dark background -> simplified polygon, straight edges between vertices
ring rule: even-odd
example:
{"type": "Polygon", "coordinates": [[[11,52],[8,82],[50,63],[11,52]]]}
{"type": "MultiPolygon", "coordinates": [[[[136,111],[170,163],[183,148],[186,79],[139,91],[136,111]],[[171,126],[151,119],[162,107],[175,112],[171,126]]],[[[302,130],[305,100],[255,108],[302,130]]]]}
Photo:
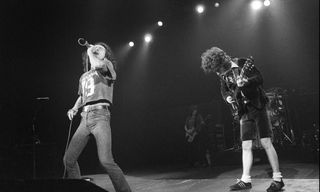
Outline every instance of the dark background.
{"type": "MultiPolygon", "coordinates": [[[[185,149],[183,125],[190,105],[199,103],[204,114],[214,114],[215,121],[223,123],[230,128],[230,115],[220,96],[219,85],[216,76],[206,76],[200,69],[200,54],[212,46],[220,47],[233,56],[254,56],[256,65],[262,72],[266,89],[280,87],[287,90],[290,98],[289,106],[295,121],[293,126],[298,135],[305,130],[312,129],[319,124],[319,101],[318,97],[319,73],[319,0],[281,0],[273,1],[270,7],[255,12],[250,9],[248,0],[223,0],[219,8],[215,8],[212,1],[170,0],[142,0],[136,1],[124,0],[110,1],[112,0],[68,1],[13,0],[2,2],[0,8],[1,41],[0,46],[1,80],[0,108],[1,126],[0,131],[1,167],[3,176],[9,177],[29,177],[32,169],[32,124],[34,115],[37,110],[36,130],[41,142],[38,148],[39,164],[37,170],[42,177],[58,176],[62,174],[62,158],[67,137],[69,122],[66,115],[67,110],[72,107],[77,97],[78,80],[82,73],[81,53],[85,49],[77,44],[77,38],[84,37],[90,42],[105,41],[113,48],[119,61],[118,76],[114,96],[114,106],[112,111],[113,151],[116,160],[125,170],[138,167],[174,164],[184,162],[185,149]],[[143,42],[143,34],[152,31],[154,36],[153,42],[147,48],[143,42]],[[206,11],[202,16],[195,13],[194,6],[202,1],[206,6],[206,11]],[[34,99],[41,96],[50,97],[48,102],[39,102],[34,99]],[[129,51],[126,47],[132,39],[137,45],[129,51]],[[161,29],[154,26],[159,19],[165,23],[161,29]]],[[[93,139],[84,152],[80,159],[84,173],[94,173],[101,171],[96,155],[93,139]]],[[[226,137],[227,145],[233,146],[231,132],[228,128],[226,137]]],[[[79,116],[73,124],[73,132],[79,122],[79,116]]]]}

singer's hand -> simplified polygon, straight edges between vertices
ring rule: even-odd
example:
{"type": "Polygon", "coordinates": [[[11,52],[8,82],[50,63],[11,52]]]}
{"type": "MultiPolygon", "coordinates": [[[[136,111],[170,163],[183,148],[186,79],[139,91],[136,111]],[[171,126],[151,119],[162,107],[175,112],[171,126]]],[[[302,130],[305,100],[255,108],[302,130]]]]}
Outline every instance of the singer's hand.
{"type": "Polygon", "coordinates": [[[67,115],[70,121],[71,120],[72,120],[75,115],[77,114],[78,110],[74,109],[69,109],[67,113],[67,115]]]}
{"type": "Polygon", "coordinates": [[[231,104],[232,103],[236,101],[230,96],[229,95],[226,99],[227,102],[231,104]]]}

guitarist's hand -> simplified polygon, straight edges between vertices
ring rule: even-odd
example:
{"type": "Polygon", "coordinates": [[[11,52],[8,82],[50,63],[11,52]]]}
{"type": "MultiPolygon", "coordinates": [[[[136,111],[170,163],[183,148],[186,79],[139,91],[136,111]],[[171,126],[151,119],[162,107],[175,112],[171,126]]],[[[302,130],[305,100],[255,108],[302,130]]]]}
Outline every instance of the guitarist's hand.
{"type": "Polygon", "coordinates": [[[227,102],[231,104],[232,103],[236,101],[230,96],[229,95],[226,99],[227,102]]]}
{"type": "Polygon", "coordinates": [[[248,81],[248,79],[246,78],[238,78],[236,82],[238,87],[243,87],[248,81]]]}

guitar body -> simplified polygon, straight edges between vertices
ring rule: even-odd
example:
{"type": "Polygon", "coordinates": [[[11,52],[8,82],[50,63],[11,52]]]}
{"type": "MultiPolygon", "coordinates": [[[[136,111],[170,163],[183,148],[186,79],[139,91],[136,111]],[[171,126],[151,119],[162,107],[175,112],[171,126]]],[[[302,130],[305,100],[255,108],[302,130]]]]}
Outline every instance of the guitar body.
{"type": "Polygon", "coordinates": [[[234,120],[240,120],[241,116],[244,114],[245,108],[245,104],[248,103],[248,100],[242,97],[240,90],[237,88],[234,92],[233,96],[232,96],[235,102],[231,103],[228,103],[229,105],[230,110],[234,120]]]}
{"type": "Polygon", "coordinates": [[[239,107],[237,103],[235,102],[232,103],[228,105],[230,109],[233,119],[237,121],[238,120],[240,120],[239,109],[239,107]]]}
{"type": "Polygon", "coordinates": [[[197,132],[195,129],[191,129],[191,130],[186,132],[186,135],[187,141],[191,143],[191,141],[192,143],[194,139],[198,133],[197,132]]]}

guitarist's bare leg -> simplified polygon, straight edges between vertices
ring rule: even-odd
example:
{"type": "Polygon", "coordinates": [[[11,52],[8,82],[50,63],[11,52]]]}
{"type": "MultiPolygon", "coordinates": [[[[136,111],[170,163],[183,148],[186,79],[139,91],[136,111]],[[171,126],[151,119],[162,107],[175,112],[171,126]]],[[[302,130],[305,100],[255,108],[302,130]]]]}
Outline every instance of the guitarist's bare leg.
{"type": "Polygon", "coordinates": [[[279,167],[279,162],[277,153],[272,143],[271,138],[272,132],[269,118],[268,118],[266,110],[264,109],[258,113],[257,123],[257,127],[259,130],[261,139],[260,139],[262,147],[265,149],[267,156],[273,171],[273,181],[267,191],[277,191],[283,188],[284,184],[282,180],[282,176],[279,167]]]}
{"type": "Polygon", "coordinates": [[[217,47],[212,47],[201,54],[202,61],[201,66],[205,73],[215,73],[219,77],[221,84],[220,90],[223,98],[227,103],[234,105],[233,108],[237,108],[240,119],[240,133],[242,142],[243,174],[241,179],[235,184],[229,187],[232,190],[241,190],[251,188],[250,170],[252,166],[253,157],[252,156],[252,140],[256,139],[256,136],[260,136],[262,144],[267,154],[274,173],[273,174],[273,180],[267,192],[280,192],[284,186],[281,174],[279,170],[279,166],[277,154],[272,144],[270,139],[272,132],[266,110],[268,99],[263,89],[263,79],[261,73],[253,64],[253,57],[245,58],[236,58],[232,59],[225,51],[217,47]]]}
{"type": "Polygon", "coordinates": [[[240,132],[242,143],[242,158],[243,172],[240,180],[238,180],[235,184],[230,186],[231,191],[232,190],[241,190],[248,189],[252,188],[251,179],[250,173],[253,162],[253,155],[252,150],[254,130],[255,128],[255,122],[251,119],[250,119],[248,115],[243,115],[240,121],[240,132]]]}
{"type": "Polygon", "coordinates": [[[241,180],[246,183],[251,183],[250,171],[252,166],[253,161],[252,144],[252,140],[247,140],[249,141],[243,141],[242,144],[242,156],[243,172],[241,180]]]}
{"type": "Polygon", "coordinates": [[[273,179],[280,182],[282,177],[280,172],[279,165],[278,156],[276,151],[272,143],[270,138],[262,138],[261,141],[261,143],[266,152],[268,158],[273,171],[273,179]]]}

